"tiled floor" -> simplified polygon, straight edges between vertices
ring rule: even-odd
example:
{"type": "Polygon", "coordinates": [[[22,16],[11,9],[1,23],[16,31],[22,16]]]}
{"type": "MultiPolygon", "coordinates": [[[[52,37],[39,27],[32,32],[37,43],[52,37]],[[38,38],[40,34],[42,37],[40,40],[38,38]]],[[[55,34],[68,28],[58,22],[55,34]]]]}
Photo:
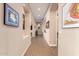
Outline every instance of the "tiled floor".
{"type": "Polygon", "coordinates": [[[57,52],[57,47],[49,47],[42,36],[38,36],[32,39],[32,44],[31,45],[25,54],[25,56],[57,56],[58,52],[57,54],[58,50],[57,52]]]}

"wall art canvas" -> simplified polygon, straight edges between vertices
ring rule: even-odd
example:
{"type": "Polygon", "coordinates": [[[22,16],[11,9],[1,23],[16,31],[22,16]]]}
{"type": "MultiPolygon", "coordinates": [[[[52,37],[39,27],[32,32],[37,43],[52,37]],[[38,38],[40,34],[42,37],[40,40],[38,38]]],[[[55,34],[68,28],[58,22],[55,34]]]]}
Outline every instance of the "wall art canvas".
{"type": "Polygon", "coordinates": [[[48,30],[49,26],[49,21],[47,21],[46,23],[46,27],[48,30]]]}
{"type": "Polygon", "coordinates": [[[66,3],[63,7],[63,28],[72,28],[79,27],[79,3],[68,3],[67,5],[66,3]]]}
{"type": "Polygon", "coordinates": [[[16,11],[11,7],[7,4],[5,2],[4,7],[4,24],[9,26],[13,26],[18,27],[19,25],[19,15],[17,11],[16,11]]]}
{"type": "Polygon", "coordinates": [[[23,30],[25,30],[25,15],[23,13],[23,30]]]}

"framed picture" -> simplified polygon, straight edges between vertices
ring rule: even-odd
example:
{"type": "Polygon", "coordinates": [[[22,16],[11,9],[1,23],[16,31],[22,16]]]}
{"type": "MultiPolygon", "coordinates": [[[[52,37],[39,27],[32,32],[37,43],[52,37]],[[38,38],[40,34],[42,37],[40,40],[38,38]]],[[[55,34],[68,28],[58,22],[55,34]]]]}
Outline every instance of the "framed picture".
{"type": "Polygon", "coordinates": [[[49,26],[49,21],[47,21],[46,23],[46,27],[48,30],[49,26]]]}
{"type": "Polygon", "coordinates": [[[30,27],[30,30],[34,29],[33,28],[32,24],[30,27]]]}
{"type": "Polygon", "coordinates": [[[8,5],[9,4],[4,3],[4,24],[10,26],[18,27],[19,25],[19,16],[18,12],[13,9],[13,8],[8,5]]]}
{"type": "Polygon", "coordinates": [[[25,15],[23,13],[23,30],[25,30],[25,15]]]}
{"type": "Polygon", "coordinates": [[[66,3],[63,7],[63,28],[72,28],[79,27],[79,3],[68,3],[67,5],[66,3]]]}

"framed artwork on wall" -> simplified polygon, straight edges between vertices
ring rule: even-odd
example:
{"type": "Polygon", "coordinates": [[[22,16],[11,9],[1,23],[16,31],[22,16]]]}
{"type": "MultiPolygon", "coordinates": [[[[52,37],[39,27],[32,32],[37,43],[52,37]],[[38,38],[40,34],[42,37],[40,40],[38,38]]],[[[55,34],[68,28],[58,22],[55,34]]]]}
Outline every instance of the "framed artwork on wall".
{"type": "Polygon", "coordinates": [[[30,30],[34,29],[33,28],[32,24],[30,27],[30,30]]]}
{"type": "Polygon", "coordinates": [[[19,16],[18,12],[13,9],[13,8],[8,5],[9,4],[4,3],[4,24],[9,26],[18,27],[19,25],[19,16]]]}
{"type": "Polygon", "coordinates": [[[23,30],[25,30],[25,15],[23,13],[23,30]]]}
{"type": "Polygon", "coordinates": [[[63,7],[63,28],[72,28],[79,27],[79,3],[68,3],[67,5],[66,3],[63,7]]]}
{"type": "Polygon", "coordinates": [[[46,23],[46,27],[48,30],[49,26],[49,21],[47,21],[46,23]]]}

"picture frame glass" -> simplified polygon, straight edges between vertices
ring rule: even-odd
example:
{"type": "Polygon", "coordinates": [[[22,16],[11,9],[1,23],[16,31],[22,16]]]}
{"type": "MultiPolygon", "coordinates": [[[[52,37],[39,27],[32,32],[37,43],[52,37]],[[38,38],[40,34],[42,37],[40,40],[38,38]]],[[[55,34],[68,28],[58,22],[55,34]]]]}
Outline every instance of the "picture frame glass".
{"type": "Polygon", "coordinates": [[[15,24],[17,24],[17,19],[16,21],[17,18],[15,14],[9,10],[8,21],[9,22],[15,24]]]}

